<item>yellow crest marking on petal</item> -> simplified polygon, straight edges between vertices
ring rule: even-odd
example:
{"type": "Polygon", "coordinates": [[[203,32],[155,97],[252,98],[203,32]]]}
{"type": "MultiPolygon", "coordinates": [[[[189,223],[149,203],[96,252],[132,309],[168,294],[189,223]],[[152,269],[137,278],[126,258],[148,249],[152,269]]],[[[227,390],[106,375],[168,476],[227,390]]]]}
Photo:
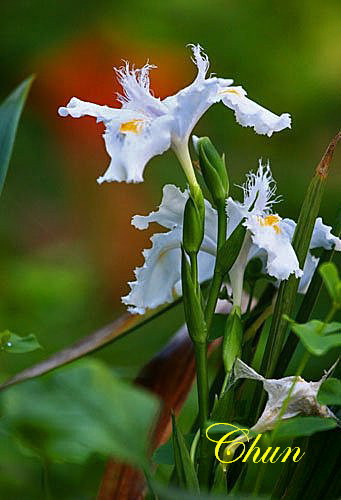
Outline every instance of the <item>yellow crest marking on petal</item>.
{"type": "Polygon", "coordinates": [[[229,93],[235,94],[240,97],[241,97],[241,96],[240,92],[235,89],[227,89],[219,91],[220,94],[224,94],[229,93]]]}
{"type": "Polygon", "coordinates": [[[279,226],[278,225],[278,221],[279,223],[281,219],[280,218],[278,215],[268,215],[264,217],[259,217],[259,222],[261,226],[271,226],[277,234],[281,234],[281,230],[279,226]]]}
{"type": "Polygon", "coordinates": [[[130,132],[137,134],[141,133],[142,129],[142,122],[145,120],[140,119],[137,119],[122,123],[121,123],[119,129],[121,133],[125,133],[130,132]]]}

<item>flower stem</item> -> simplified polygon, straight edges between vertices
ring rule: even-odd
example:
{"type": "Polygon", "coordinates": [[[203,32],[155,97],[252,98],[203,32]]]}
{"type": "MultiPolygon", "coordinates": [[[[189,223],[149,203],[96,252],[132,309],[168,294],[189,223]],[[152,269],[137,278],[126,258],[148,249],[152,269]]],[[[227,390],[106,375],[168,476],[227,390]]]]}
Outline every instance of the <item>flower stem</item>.
{"type": "Polygon", "coordinates": [[[208,442],[206,436],[206,428],[208,419],[209,405],[209,400],[208,398],[209,392],[207,362],[207,343],[195,342],[194,347],[196,363],[198,400],[199,410],[200,442],[199,440],[198,471],[199,484],[207,486],[209,482],[209,459],[207,446],[208,442]]]}
{"type": "MultiPolygon", "coordinates": [[[[223,280],[223,275],[217,271],[217,268],[215,268],[213,277],[206,306],[205,313],[207,328],[209,332],[209,330],[215,310],[219,294],[223,280]]],[[[220,248],[224,245],[226,239],[227,223],[227,218],[225,210],[225,204],[221,204],[221,205],[217,207],[218,217],[217,244],[217,254],[220,248]]]]}
{"type": "Polygon", "coordinates": [[[194,194],[201,189],[197,181],[194,170],[188,147],[188,142],[181,142],[177,143],[173,143],[173,149],[183,169],[188,181],[192,194],[194,194]]]}

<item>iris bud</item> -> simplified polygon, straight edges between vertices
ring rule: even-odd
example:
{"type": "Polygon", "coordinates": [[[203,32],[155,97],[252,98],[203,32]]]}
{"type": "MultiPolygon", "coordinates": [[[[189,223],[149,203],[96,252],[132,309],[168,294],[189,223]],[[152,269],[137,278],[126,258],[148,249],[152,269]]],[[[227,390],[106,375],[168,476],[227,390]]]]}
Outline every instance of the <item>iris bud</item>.
{"type": "Polygon", "coordinates": [[[229,190],[229,180],[224,158],[220,156],[218,152],[208,137],[203,137],[195,140],[195,147],[198,153],[200,166],[205,182],[214,202],[217,207],[224,206],[229,190]]]}

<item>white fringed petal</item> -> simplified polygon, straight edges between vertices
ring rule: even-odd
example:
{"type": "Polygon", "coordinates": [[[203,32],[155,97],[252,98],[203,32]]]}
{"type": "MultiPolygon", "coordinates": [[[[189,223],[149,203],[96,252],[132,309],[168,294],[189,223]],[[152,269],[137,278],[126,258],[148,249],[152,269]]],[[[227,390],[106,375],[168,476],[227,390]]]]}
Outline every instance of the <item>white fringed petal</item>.
{"type": "Polygon", "coordinates": [[[171,137],[170,132],[171,118],[166,115],[157,118],[150,122],[144,122],[141,118],[141,128],[137,133],[133,132],[122,133],[118,124],[112,122],[108,123],[104,135],[103,135],[107,151],[111,159],[109,167],[103,176],[98,179],[98,183],[109,181],[142,182],[144,169],[149,160],[155,156],[163,153],[170,147],[171,137]]]}
{"type": "MultiPolygon", "coordinates": [[[[131,290],[129,294],[122,298],[123,303],[129,306],[129,310],[134,313],[143,314],[146,310],[155,308],[163,304],[171,302],[182,293],[181,284],[181,251],[183,214],[188,195],[187,191],[183,192],[178,188],[172,185],[166,185],[163,190],[163,198],[158,210],[146,216],[135,216],[132,221],[133,225],[139,229],[146,229],[150,223],[156,222],[170,230],[165,233],[154,234],[151,239],[152,245],[150,249],[144,250],[143,254],[145,261],[143,266],[135,270],[136,281],[129,283],[131,290]]],[[[198,257],[199,281],[203,282],[212,277],[214,266],[214,254],[216,247],[215,237],[216,231],[216,212],[206,200],[206,214],[205,221],[206,227],[205,236],[198,257]]]]}
{"type": "Polygon", "coordinates": [[[286,128],[291,128],[291,119],[289,113],[284,113],[279,116],[275,114],[246,97],[246,92],[242,87],[238,86],[239,87],[229,87],[225,89],[223,88],[219,90],[222,102],[228,107],[234,111],[236,121],[241,125],[247,127],[253,127],[256,133],[266,135],[270,137],[273,133],[280,131],[286,128]]]}
{"type": "Polygon", "coordinates": [[[69,102],[66,107],[60,107],[58,110],[59,115],[63,117],[70,116],[74,118],[79,118],[85,116],[90,116],[96,118],[98,122],[108,122],[112,120],[121,118],[122,122],[130,116],[120,109],[114,108],[104,105],[100,105],[84,101],[77,98],[73,96],[69,102]]]}
{"type": "Polygon", "coordinates": [[[254,245],[265,252],[267,257],[266,270],[267,274],[281,280],[287,280],[291,274],[295,274],[296,278],[302,276],[302,272],[299,267],[298,259],[293,248],[289,237],[281,228],[281,222],[279,216],[273,216],[278,218],[279,222],[275,224],[266,224],[261,216],[251,215],[246,220],[245,225],[252,234],[252,241],[254,245]]]}
{"type": "Polygon", "coordinates": [[[341,251],[341,239],[335,236],[331,233],[332,227],[324,224],[321,217],[316,219],[316,220],[310,245],[310,249],[319,248],[323,248],[329,250],[333,248],[337,251],[341,251]]]}
{"type": "MultiPolygon", "coordinates": [[[[332,227],[324,224],[322,218],[318,217],[316,220],[314,227],[311,241],[309,247],[310,250],[317,248],[323,248],[327,250],[335,249],[335,251],[341,251],[341,239],[331,234],[332,227]]],[[[303,269],[303,274],[299,284],[298,293],[305,294],[310,284],[312,278],[319,262],[319,258],[315,257],[309,250],[303,269]]],[[[287,218],[282,220],[282,226],[291,239],[292,240],[296,227],[296,222],[287,218]]]]}

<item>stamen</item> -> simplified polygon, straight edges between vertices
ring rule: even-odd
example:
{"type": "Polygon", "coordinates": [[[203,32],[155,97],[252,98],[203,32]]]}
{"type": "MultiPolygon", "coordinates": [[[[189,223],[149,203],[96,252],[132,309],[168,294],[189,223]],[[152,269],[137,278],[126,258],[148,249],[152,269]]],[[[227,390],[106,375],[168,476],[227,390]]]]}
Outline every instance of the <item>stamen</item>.
{"type": "Polygon", "coordinates": [[[140,119],[136,119],[127,122],[121,123],[120,126],[119,130],[121,133],[125,133],[130,132],[137,134],[141,133],[142,129],[142,124],[144,120],[140,119]]]}
{"type": "Polygon", "coordinates": [[[258,217],[259,222],[261,226],[271,226],[277,234],[281,234],[281,230],[278,224],[280,221],[281,220],[279,216],[275,215],[268,215],[264,217],[258,217]]]}
{"type": "Polygon", "coordinates": [[[224,94],[231,93],[235,94],[240,97],[241,97],[241,96],[240,92],[235,89],[225,89],[218,92],[220,94],[224,94]]]}

